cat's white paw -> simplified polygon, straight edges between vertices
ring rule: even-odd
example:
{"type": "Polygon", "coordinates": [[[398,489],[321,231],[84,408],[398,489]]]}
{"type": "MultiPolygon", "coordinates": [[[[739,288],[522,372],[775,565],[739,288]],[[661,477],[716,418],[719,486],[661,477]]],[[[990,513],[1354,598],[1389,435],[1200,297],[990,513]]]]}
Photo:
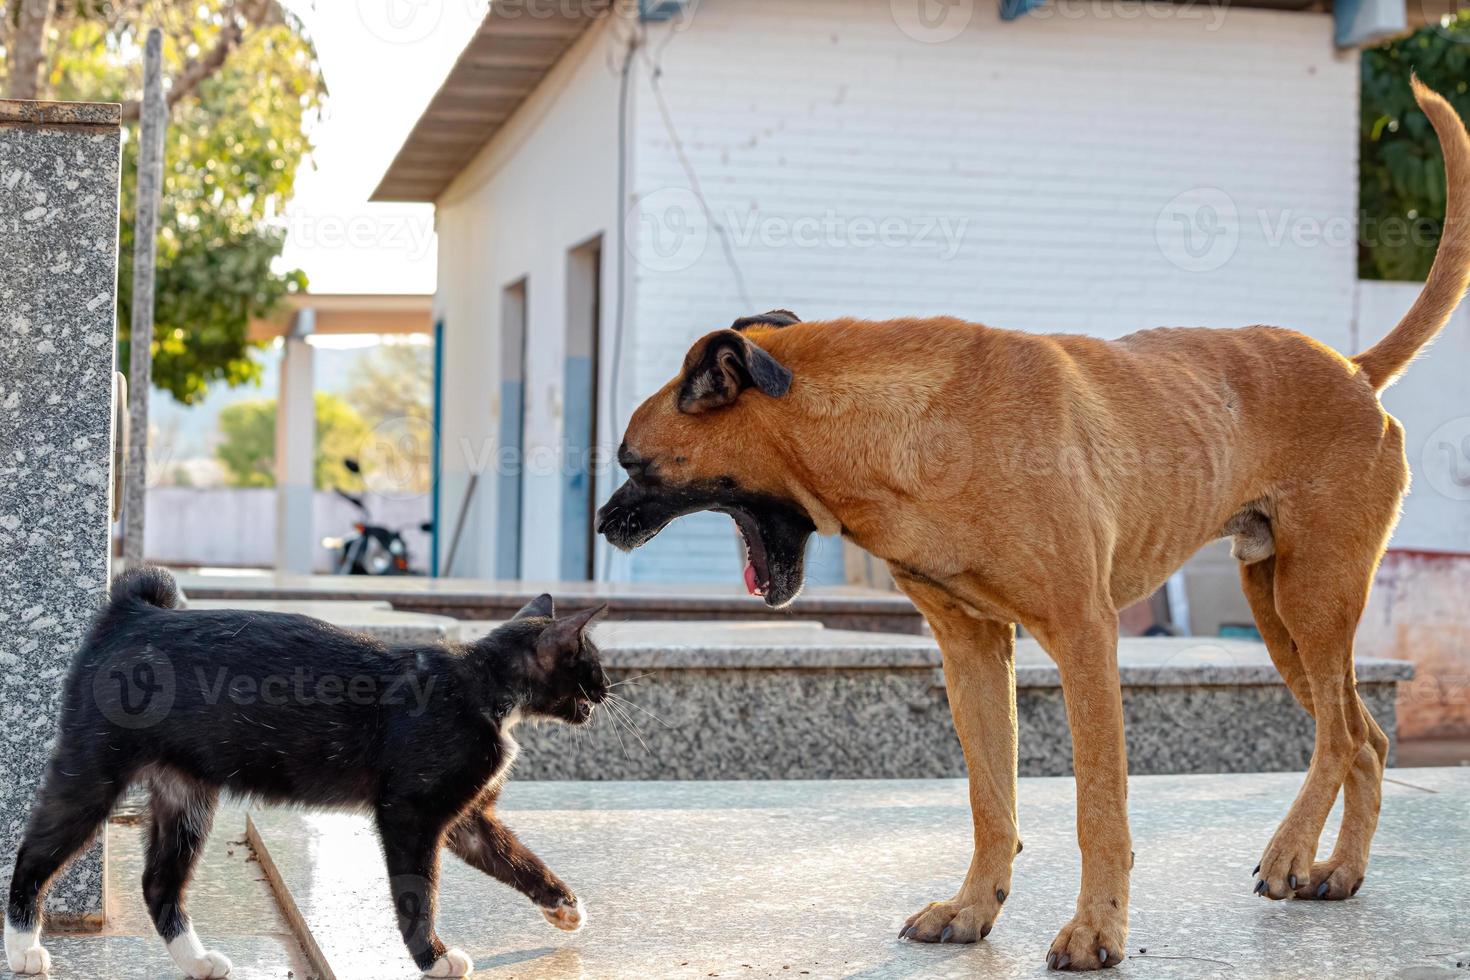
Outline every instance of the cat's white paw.
{"type": "Polygon", "coordinates": [[[8,964],[12,973],[19,975],[33,975],[49,973],[51,966],[51,960],[48,952],[42,947],[38,945],[25,949],[11,950],[7,949],[8,964]]]}
{"type": "Polygon", "coordinates": [[[39,944],[40,930],[39,925],[29,929],[22,929],[7,922],[4,931],[6,958],[11,972],[17,975],[32,975],[48,973],[51,966],[50,954],[39,944]]]}
{"type": "Polygon", "coordinates": [[[424,971],[424,976],[438,978],[460,978],[469,976],[474,966],[472,959],[465,951],[455,948],[449,948],[428,970],[424,971]]]}
{"type": "Polygon", "coordinates": [[[587,916],[587,910],[585,904],[574,901],[569,902],[564,899],[558,901],[557,905],[550,907],[538,907],[548,922],[557,928],[566,931],[579,931],[585,923],[587,916]]]}
{"type": "Polygon", "coordinates": [[[230,974],[232,967],[230,960],[221,953],[204,949],[192,926],[167,944],[168,950],[177,967],[191,980],[217,980],[230,974]]]}
{"type": "Polygon", "coordinates": [[[232,969],[232,963],[226,956],[218,952],[205,950],[202,955],[182,967],[190,980],[215,980],[229,976],[232,969]]]}

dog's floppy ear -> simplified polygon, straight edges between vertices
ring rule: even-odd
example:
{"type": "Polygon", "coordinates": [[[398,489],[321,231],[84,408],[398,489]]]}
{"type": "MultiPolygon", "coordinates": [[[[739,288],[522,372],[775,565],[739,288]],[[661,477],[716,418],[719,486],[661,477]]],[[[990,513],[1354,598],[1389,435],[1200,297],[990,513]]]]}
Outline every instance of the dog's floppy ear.
{"type": "Polygon", "coordinates": [[[780,397],[786,394],[792,379],[791,372],[764,350],[732,328],[710,334],[694,345],[686,356],[677,402],[679,412],[695,414],[732,404],[744,389],[752,387],[771,397],[780,397]]]}
{"type": "Polygon", "coordinates": [[[762,326],[785,327],[801,322],[799,317],[789,310],[776,309],[760,314],[738,318],[731,324],[731,329],[741,331],[753,326],[762,326]]]}

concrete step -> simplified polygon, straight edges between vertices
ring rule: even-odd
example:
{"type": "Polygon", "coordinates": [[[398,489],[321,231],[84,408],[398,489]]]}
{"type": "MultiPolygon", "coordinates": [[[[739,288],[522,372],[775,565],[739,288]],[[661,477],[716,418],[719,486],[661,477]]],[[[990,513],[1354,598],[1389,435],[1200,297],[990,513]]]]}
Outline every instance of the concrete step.
{"type": "Polygon", "coordinates": [[[192,609],[236,609],[261,612],[295,613],[319,619],[341,628],[369,634],[387,643],[429,643],[458,636],[457,621],[449,617],[395,610],[385,601],[365,601],[318,599],[299,600],[281,599],[199,599],[191,596],[187,606],[192,609]]]}
{"type": "MultiPolygon", "coordinates": [[[[894,939],[904,918],[931,900],[950,897],[966,871],[972,841],[965,783],[957,780],[724,783],[509,783],[500,811],[508,824],[576,890],[591,914],[579,934],[556,933],[523,897],[444,855],[439,934],[473,956],[477,977],[555,978],[852,977],[1041,977],[1048,945],[1073,908],[1079,872],[1074,826],[1074,785],[1071,779],[1023,779],[1019,805],[1025,848],[1016,861],[1011,895],[991,937],[975,946],[923,946],[894,939]]],[[[1300,774],[1136,777],[1129,786],[1135,857],[1128,976],[1178,978],[1455,977],[1470,959],[1470,893],[1463,888],[1463,856],[1470,847],[1470,770],[1425,769],[1389,773],[1368,881],[1354,899],[1342,903],[1269,902],[1252,894],[1252,868],[1301,782],[1300,774]]],[[[377,843],[365,817],[272,810],[251,813],[251,838],[324,977],[383,980],[418,976],[398,938],[377,843]]],[[[1338,823],[1339,805],[1320,844],[1326,854],[1338,823]]]]}
{"type": "MultiPolygon", "coordinates": [[[[240,806],[222,806],[187,895],[188,907],[204,945],[223,953],[232,960],[231,980],[308,980],[316,974],[279,909],[271,888],[245,837],[245,812],[240,806]]],[[[111,980],[150,980],[180,976],[148,915],[141,888],[146,828],[142,817],[137,814],[115,818],[107,827],[107,921],[101,932],[44,932],[43,943],[52,955],[54,978],[107,978],[111,980]]]]}
{"type": "MultiPolygon", "coordinates": [[[[619,719],[605,711],[589,731],[554,725],[528,726],[516,734],[528,750],[518,764],[517,779],[726,779],[955,777],[966,771],[949,710],[939,649],[933,640],[922,636],[800,627],[759,629],[742,624],[708,623],[606,623],[596,633],[605,664],[631,703],[619,719]]],[[[1261,644],[1244,640],[1124,638],[1118,649],[1131,772],[1144,773],[1285,771],[1306,768],[1314,740],[1313,720],[1291,697],[1261,644]]],[[[1057,668],[1034,640],[1020,640],[1015,650],[1022,775],[1064,775],[1071,771],[1071,742],[1057,668]]],[[[1396,728],[1394,708],[1398,682],[1412,677],[1412,666],[1402,661],[1364,659],[1357,661],[1358,690],[1391,739],[1396,728]]]]}

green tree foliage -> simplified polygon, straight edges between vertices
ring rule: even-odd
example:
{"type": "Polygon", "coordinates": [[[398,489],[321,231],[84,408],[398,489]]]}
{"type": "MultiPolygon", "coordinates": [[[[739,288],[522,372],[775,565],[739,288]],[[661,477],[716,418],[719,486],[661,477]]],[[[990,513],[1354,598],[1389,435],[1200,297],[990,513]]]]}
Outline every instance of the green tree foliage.
{"type": "MultiPolygon", "coordinates": [[[[234,403],[221,410],[219,418],[220,440],[214,453],[227,472],[229,485],[236,487],[275,487],[276,400],[259,399],[234,403]]],[[[337,487],[354,493],[363,489],[362,477],[348,471],[342,463],[345,458],[359,456],[370,435],[370,428],[358,413],[337,396],[318,391],[315,395],[316,431],[314,466],[314,484],[319,489],[337,487]]]]}
{"type": "MultiPolygon", "coordinates": [[[[193,76],[197,81],[171,107],[165,150],[165,180],[160,211],[153,362],[153,382],[186,404],[197,400],[212,381],[236,384],[259,380],[260,366],[249,358],[251,319],[272,315],[285,295],[306,288],[305,275],[298,270],[272,270],[286,239],[280,217],[290,197],[298,167],[310,148],[302,126],[318,109],[325,90],[312,47],[297,21],[266,0],[247,1],[251,16],[230,0],[116,0],[60,5],[49,30],[42,98],[129,102],[141,95],[141,50],[147,25],[164,28],[164,72],[177,85],[193,76]],[[227,49],[216,67],[212,57],[227,49]]],[[[128,365],[137,138],[134,124],[125,132],[118,306],[121,367],[128,365]]]]}
{"type": "Polygon", "coordinates": [[[1445,211],[1445,187],[1442,156],[1431,124],[1415,103],[1408,82],[1413,71],[1424,83],[1444,95],[1464,118],[1470,119],[1470,10],[1462,10],[1442,22],[1362,53],[1359,275],[1368,279],[1421,280],[1426,277],[1436,249],[1445,211]]]}
{"type": "Polygon", "coordinates": [[[372,429],[372,437],[362,450],[361,461],[373,490],[391,494],[426,493],[431,487],[433,348],[426,344],[386,343],[365,353],[353,364],[345,397],[372,429]]]}

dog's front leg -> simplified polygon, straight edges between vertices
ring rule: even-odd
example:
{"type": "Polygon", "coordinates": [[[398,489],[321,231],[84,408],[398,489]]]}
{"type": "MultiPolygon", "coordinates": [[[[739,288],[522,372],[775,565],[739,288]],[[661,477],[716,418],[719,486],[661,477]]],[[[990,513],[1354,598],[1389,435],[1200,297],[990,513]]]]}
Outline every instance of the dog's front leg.
{"type": "Polygon", "coordinates": [[[976,618],[942,593],[932,596],[922,584],[898,580],[924,613],[942,648],[945,678],[952,715],[967,764],[974,834],[974,854],[963,885],[951,900],[933,902],[907,919],[900,936],[923,942],[976,942],[989,934],[1011,889],[1012,862],[1020,847],[1016,808],[1017,739],[1014,661],[1014,627],[1010,624],[976,618]]]}
{"type": "Polygon", "coordinates": [[[1054,969],[1088,970],[1114,966],[1124,958],[1128,919],[1129,879],[1132,863],[1131,840],[1127,816],[1127,766],[1121,694],[1117,663],[1117,623],[1114,615],[1085,625],[1033,629],[1043,646],[1058,665],[1073,744],[1073,767],[1075,772],[1078,840],[1082,858],[1082,881],[1074,918],[1060,930],[1047,955],[1047,965],[1054,969]]]}

